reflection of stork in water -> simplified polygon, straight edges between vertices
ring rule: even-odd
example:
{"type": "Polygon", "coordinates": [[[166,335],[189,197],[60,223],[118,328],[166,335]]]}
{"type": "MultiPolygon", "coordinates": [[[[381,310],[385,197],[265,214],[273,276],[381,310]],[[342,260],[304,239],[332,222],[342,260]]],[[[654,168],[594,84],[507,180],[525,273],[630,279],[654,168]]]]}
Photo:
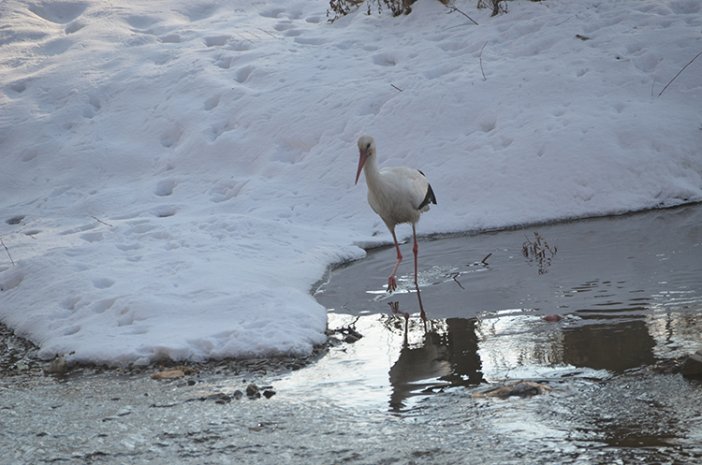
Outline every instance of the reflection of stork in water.
{"type": "Polygon", "coordinates": [[[405,319],[403,345],[398,359],[390,369],[389,377],[392,388],[390,399],[390,409],[397,411],[404,407],[404,401],[410,396],[423,394],[429,388],[462,385],[463,386],[475,386],[484,382],[481,369],[482,364],[478,352],[478,338],[475,331],[476,319],[450,318],[446,320],[446,331],[443,335],[433,331],[425,332],[422,345],[411,347],[408,343],[408,314],[400,311],[398,302],[393,302],[389,304],[395,315],[403,315],[405,319]]]}
{"type": "Polygon", "coordinates": [[[430,387],[447,385],[447,383],[437,382],[437,378],[449,375],[452,371],[448,356],[448,347],[442,343],[442,337],[434,332],[427,332],[424,336],[423,345],[416,347],[410,347],[405,340],[398,359],[389,371],[389,377],[392,388],[390,399],[390,407],[394,410],[400,410],[404,405],[404,400],[413,395],[421,394],[423,390],[430,387]]]}

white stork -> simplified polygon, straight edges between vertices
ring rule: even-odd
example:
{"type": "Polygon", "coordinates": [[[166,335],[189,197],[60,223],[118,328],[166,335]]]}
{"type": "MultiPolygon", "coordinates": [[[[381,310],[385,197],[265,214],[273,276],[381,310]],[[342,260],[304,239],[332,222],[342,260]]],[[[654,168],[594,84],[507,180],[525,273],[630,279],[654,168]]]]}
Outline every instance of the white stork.
{"type": "Polygon", "coordinates": [[[429,209],[430,203],[436,204],[436,198],[431,186],[423,173],[419,170],[406,167],[388,167],[379,169],[377,165],[375,144],[373,138],[369,136],[363,136],[358,139],[359,159],[355,183],[357,183],[363,169],[368,189],[368,201],[371,207],[381,218],[391,232],[397,254],[397,260],[388,279],[388,291],[392,293],[397,287],[396,272],[403,258],[400,249],[395,232],[395,225],[403,223],[411,223],[413,233],[414,281],[419,299],[422,320],[426,321],[424,310],[419,295],[419,289],[417,277],[417,265],[418,247],[416,232],[416,226],[421,214],[429,209]]]}

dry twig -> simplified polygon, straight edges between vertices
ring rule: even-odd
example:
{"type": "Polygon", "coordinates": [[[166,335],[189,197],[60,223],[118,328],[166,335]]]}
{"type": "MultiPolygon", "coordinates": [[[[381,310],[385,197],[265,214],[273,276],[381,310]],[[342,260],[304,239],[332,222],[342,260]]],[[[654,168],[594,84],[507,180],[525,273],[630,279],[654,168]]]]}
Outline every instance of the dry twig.
{"type": "Polygon", "coordinates": [[[357,341],[364,336],[355,329],[355,325],[360,318],[360,314],[350,324],[332,330],[328,330],[327,333],[329,336],[336,334],[343,336],[343,341],[349,343],[353,343],[357,341]]]}
{"type": "Polygon", "coordinates": [[[461,289],[465,289],[463,285],[459,282],[457,278],[459,275],[459,273],[454,273],[451,277],[457,284],[461,289]]]}
{"type": "Polygon", "coordinates": [[[454,12],[458,12],[469,20],[475,25],[480,25],[468,15],[464,12],[458,8],[454,6],[448,6],[446,7],[450,9],[449,14],[454,12]]]}
{"type": "Polygon", "coordinates": [[[0,245],[4,248],[7,255],[13,267],[15,264],[15,263],[12,257],[8,248],[5,244],[1,237],[0,240],[0,245]]]}
{"type": "Polygon", "coordinates": [[[530,262],[536,262],[538,267],[538,273],[542,274],[546,273],[548,268],[551,264],[551,259],[557,254],[557,247],[555,246],[551,247],[548,243],[538,232],[534,232],[534,239],[533,241],[526,237],[526,241],[522,244],[522,255],[530,262]]]}
{"type": "Polygon", "coordinates": [[[482,61],[482,56],[483,50],[487,44],[487,42],[485,42],[481,48],[480,51],[479,55],[479,59],[480,67],[484,82],[485,81],[487,80],[486,76],[484,72],[482,61]]]}
{"type": "Polygon", "coordinates": [[[105,225],[109,227],[113,227],[114,226],[101,220],[95,216],[92,216],[90,217],[99,223],[105,225]]]}
{"type": "Polygon", "coordinates": [[[677,79],[680,74],[690,65],[701,55],[702,55],[702,51],[701,51],[690,60],[686,65],[681,68],[678,72],[664,87],[658,95],[659,98],[663,93],[675,79],[677,79]]]}

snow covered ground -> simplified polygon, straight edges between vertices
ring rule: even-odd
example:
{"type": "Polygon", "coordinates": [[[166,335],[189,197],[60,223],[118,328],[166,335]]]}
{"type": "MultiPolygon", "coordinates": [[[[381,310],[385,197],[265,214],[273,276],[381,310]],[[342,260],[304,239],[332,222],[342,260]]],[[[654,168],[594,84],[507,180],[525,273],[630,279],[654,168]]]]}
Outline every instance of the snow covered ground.
{"type": "Polygon", "coordinates": [[[0,5],[0,238],[7,249],[0,248],[0,320],[39,345],[45,358],[60,352],[77,361],[121,363],[306,352],[325,339],[326,313],[308,292],[331,263],[363,257],[362,246],[389,242],[390,234],[366,204],[364,185],[353,186],[357,158],[356,139],[365,133],[375,136],[380,165],[405,164],[422,169],[432,182],[439,203],[419,223],[420,233],[449,232],[624,212],[702,200],[702,58],[694,62],[658,97],[664,87],[702,48],[702,3],[698,0],[557,0],[508,2],[509,13],[492,18],[472,0],[455,3],[479,23],[479,27],[434,0],[419,0],[410,16],[364,15],[362,10],[328,24],[325,0],[143,0],[124,2],[89,0],[4,0],[0,5]]]}

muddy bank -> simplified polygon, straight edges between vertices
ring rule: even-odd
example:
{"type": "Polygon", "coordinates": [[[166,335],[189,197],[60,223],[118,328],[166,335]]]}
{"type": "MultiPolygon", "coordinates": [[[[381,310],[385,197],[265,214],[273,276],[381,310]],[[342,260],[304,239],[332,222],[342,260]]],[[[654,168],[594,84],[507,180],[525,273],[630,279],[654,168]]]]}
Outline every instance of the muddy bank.
{"type": "MultiPolygon", "coordinates": [[[[618,375],[601,377],[553,373],[544,380],[552,391],[528,398],[514,397],[505,400],[472,396],[483,387],[448,386],[417,394],[409,409],[387,410],[392,395],[379,385],[372,397],[363,396],[373,378],[354,386],[342,385],[348,376],[328,377],[313,364],[292,374],[258,376],[222,374],[191,374],[181,379],[157,381],[146,375],[117,376],[114,372],[78,376],[62,381],[47,377],[33,377],[18,384],[4,378],[0,383],[0,443],[5,453],[0,463],[237,463],[266,464],[353,463],[360,464],[429,462],[443,464],[484,462],[489,464],[554,463],[698,463],[702,458],[702,388],[680,377],[643,368],[618,375]],[[267,399],[235,395],[253,382],[260,386],[269,382],[277,394],[267,399]]],[[[353,350],[343,343],[329,353],[339,375],[350,362],[343,354],[353,350]]]]}

